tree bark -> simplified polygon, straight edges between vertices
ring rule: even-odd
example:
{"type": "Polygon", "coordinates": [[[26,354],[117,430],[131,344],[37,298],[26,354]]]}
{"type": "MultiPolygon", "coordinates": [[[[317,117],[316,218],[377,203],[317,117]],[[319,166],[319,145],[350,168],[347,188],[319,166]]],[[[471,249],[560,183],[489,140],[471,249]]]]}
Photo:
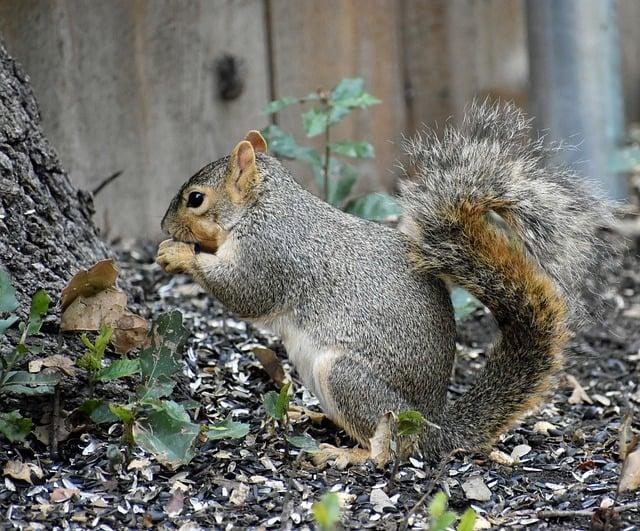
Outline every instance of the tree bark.
{"type": "Polygon", "coordinates": [[[91,194],[78,190],[72,185],[55,152],[43,134],[38,106],[27,77],[18,64],[8,54],[4,45],[0,39],[0,264],[10,273],[22,307],[27,306],[31,296],[37,289],[44,288],[55,302],[66,283],[80,267],[86,267],[108,256],[108,251],[92,221],[93,205],[91,194]]]}

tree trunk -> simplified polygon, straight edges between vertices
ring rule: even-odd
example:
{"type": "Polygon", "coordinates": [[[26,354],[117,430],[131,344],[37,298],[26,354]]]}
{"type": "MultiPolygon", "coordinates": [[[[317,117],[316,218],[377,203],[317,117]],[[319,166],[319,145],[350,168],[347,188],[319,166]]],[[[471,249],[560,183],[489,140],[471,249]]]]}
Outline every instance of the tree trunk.
{"type": "Polygon", "coordinates": [[[79,267],[86,267],[108,255],[107,248],[100,239],[91,218],[93,211],[92,196],[88,193],[75,189],[61,165],[57,155],[44,136],[41,127],[39,109],[25,73],[7,53],[4,44],[0,40],[0,263],[12,277],[21,305],[25,305],[37,288],[45,288],[55,302],[64,286],[79,267]]]}

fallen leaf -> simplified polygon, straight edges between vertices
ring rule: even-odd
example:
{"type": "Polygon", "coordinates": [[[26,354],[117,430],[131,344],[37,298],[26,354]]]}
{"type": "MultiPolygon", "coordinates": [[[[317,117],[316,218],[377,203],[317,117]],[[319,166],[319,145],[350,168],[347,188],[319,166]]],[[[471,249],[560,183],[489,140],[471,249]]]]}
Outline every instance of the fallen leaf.
{"type": "Polygon", "coordinates": [[[137,347],[145,343],[148,329],[148,321],[126,310],[115,322],[104,322],[113,328],[114,332],[111,341],[116,351],[121,354],[125,354],[137,347]]]}
{"type": "Polygon", "coordinates": [[[388,412],[381,416],[376,427],[373,437],[369,439],[371,449],[370,456],[377,468],[383,468],[392,458],[391,444],[393,439],[392,426],[393,412],[388,412]]]}
{"type": "Polygon", "coordinates": [[[389,497],[382,489],[372,489],[370,496],[370,502],[373,506],[374,511],[379,513],[383,513],[384,509],[388,507],[393,508],[395,507],[395,503],[389,497]]]}
{"type": "Polygon", "coordinates": [[[473,531],[484,529],[489,529],[493,527],[491,523],[481,515],[480,514],[476,514],[476,520],[473,529],[475,530],[473,531]]]}
{"type": "Polygon", "coordinates": [[[499,450],[493,450],[489,455],[489,459],[499,464],[507,466],[512,466],[515,464],[515,460],[509,455],[499,450]]]}
{"type": "Polygon", "coordinates": [[[546,421],[539,421],[534,424],[533,429],[534,432],[548,436],[549,434],[549,430],[555,430],[559,429],[553,424],[546,421]]]}
{"type": "Polygon", "coordinates": [[[55,503],[61,503],[69,500],[75,495],[79,494],[80,490],[77,488],[64,488],[60,487],[54,489],[50,497],[50,502],[55,503]]]}
{"type": "Polygon", "coordinates": [[[67,307],[62,316],[60,327],[61,331],[92,331],[99,330],[102,324],[113,323],[125,312],[127,301],[127,295],[119,290],[110,288],[87,297],[83,296],[79,296],[67,307]]]}
{"type": "Polygon", "coordinates": [[[575,377],[566,373],[565,377],[567,382],[573,389],[572,393],[568,400],[569,403],[575,405],[585,403],[593,404],[592,400],[575,377]]]}
{"type": "Polygon", "coordinates": [[[44,368],[54,368],[59,369],[68,376],[75,376],[77,370],[74,361],[68,357],[58,354],[31,361],[29,364],[29,372],[34,373],[38,373],[44,368]]]}
{"type": "Polygon", "coordinates": [[[75,301],[78,296],[89,297],[99,292],[115,286],[118,270],[114,265],[112,259],[107,259],[98,262],[87,270],[83,269],[75,275],[62,291],[61,298],[61,305],[63,312],[75,301]]]}
{"type": "Polygon", "coordinates": [[[481,477],[476,476],[466,481],[461,485],[467,499],[479,501],[489,501],[491,498],[491,492],[481,477]]]}
{"type": "Polygon", "coordinates": [[[281,362],[273,350],[263,347],[257,347],[253,349],[253,353],[262,365],[265,371],[273,381],[279,385],[282,385],[285,379],[285,373],[283,368],[281,362]]]}
{"type": "Polygon", "coordinates": [[[148,467],[151,465],[151,461],[148,459],[144,458],[142,459],[135,459],[131,460],[127,467],[128,471],[129,470],[143,469],[148,467]]]}
{"type": "Polygon", "coordinates": [[[9,476],[15,479],[21,480],[32,484],[31,475],[32,471],[28,464],[21,461],[15,460],[11,460],[6,463],[3,472],[3,476],[9,476]]]}

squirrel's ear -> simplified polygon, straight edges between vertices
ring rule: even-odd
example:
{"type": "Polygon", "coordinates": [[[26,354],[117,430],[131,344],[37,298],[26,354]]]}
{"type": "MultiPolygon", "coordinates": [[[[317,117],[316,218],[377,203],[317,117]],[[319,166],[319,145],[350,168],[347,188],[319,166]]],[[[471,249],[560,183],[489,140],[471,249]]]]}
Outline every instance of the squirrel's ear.
{"type": "Polygon", "coordinates": [[[234,199],[241,200],[245,198],[252,186],[258,182],[260,175],[256,166],[254,147],[249,140],[244,140],[236,145],[231,154],[229,166],[228,181],[229,189],[234,199]]]}
{"type": "Polygon", "coordinates": [[[250,130],[245,137],[246,141],[250,142],[253,147],[255,152],[267,153],[267,149],[268,149],[266,141],[259,131],[255,130],[250,130]]]}

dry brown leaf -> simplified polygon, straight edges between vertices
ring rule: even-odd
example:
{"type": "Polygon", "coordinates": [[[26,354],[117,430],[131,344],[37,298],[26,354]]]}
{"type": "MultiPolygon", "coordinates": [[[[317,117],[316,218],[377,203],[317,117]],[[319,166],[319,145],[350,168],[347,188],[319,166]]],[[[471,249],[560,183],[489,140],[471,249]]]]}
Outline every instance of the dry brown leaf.
{"type": "Polygon", "coordinates": [[[98,262],[88,270],[83,269],[75,275],[62,291],[61,300],[61,305],[63,312],[78,296],[89,297],[101,291],[114,287],[118,274],[118,270],[111,259],[107,259],[98,262]]]}
{"type": "Polygon", "coordinates": [[[167,504],[164,509],[166,514],[170,517],[175,517],[179,515],[182,511],[184,506],[184,495],[179,489],[173,492],[172,496],[167,504]]]}
{"type": "Polygon", "coordinates": [[[392,458],[391,444],[393,439],[392,427],[393,413],[388,412],[381,416],[376,427],[373,437],[369,439],[371,448],[370,457],[378,468],[383,468],[392,458]]]}
{"type": "Polygon", "coordinates": [[[34,360],[29,363],[29,372],[34,373],[38,373],[44,368],[54,368],[59,369],[68,376],[74,376],[77,370],[73,361],[73,360],[63,355],[57,354],[45,358],[34,360]]]}
{"type": "Polygon", "coordinates": [[[273,350],[263,347],[257,347],[253,349],[253,353],[260,362],[267,373],[273,381],[279,385],[283,384],[285,377],[285,373],[281,363],[276,354],[273,350]]]}
{"type": "Polygon", "coordinates": [[[50,502],[55,503],[61,503],[67,501],[72,497],[80,493],[80,490],[76,488],[64,488],[60,487],[54,489],[50,497],[50,502]]]}
{"type": "Polygon", "coordinates": [[[125,313],[127,301],[127,297],[125,293],[113,288],[105,290],[88,297],[82,296],[78,296],[68,307],[63,313],[60,327],[61,331],[95,331],[99,330],[102,324],[114,323],[125,313]]]}
{"type": "MultiPolygon", "coordinates": [[[[46,446],[49,446],[50,442],[51,428],[51,424],[44,424],[36,427],[33,432],[37,440],[46,446]]],[[[64,441],[68,439],[72,432],[67,426],[65,420],[61,420],[59,423],[57,433],[57,440],[60,442],[64,441]]]]}
{"type": "Polygon", "coordinates": [[[15,460],[11,460],[6,463],[3,472],[3,476],[9,476],[15,479],[21,480],[32,484],[31,475],[32,471],[28,464],[21,461],[15,460]]]}
{"type": "Polygon", "coordinates": [[[622,467],[619,485],[619,492],[632,491],[637,490],[640,486],[640,446],[627,455],[622,467]]]}
{"type": "Polygon", "coordinates": [[[566,373],[566,381],[573,389],[572,393],[568,400],[569,403],[575,405],[585,403],[593,404],[592,400],[575,377],[566,373]]]}
{"type": "Polygon", "coordinates": [[[121,354],[125,354],[137,347],[145,343],[147,337],[148,325],[148,321],[128,311],[125,311],[114,323],[109,322],[105,323],[112,327],[114,331],[111,341],[116,351],[121,354]]]}
{"type": "Polygon", "coordinates": [[[250,487],[244,483],[240,483],[232,490],[229,500],[231,504],[236,506],[240,506],[244,505],[248,496],[250,491],[250,487]]]}
{"type": "Polygon", "coordinates": [[[489,501],[491,498],[491,492],[481,477],[477,476],[466,481],[461,485],[467,499],[478,501],[489,501]]]}

